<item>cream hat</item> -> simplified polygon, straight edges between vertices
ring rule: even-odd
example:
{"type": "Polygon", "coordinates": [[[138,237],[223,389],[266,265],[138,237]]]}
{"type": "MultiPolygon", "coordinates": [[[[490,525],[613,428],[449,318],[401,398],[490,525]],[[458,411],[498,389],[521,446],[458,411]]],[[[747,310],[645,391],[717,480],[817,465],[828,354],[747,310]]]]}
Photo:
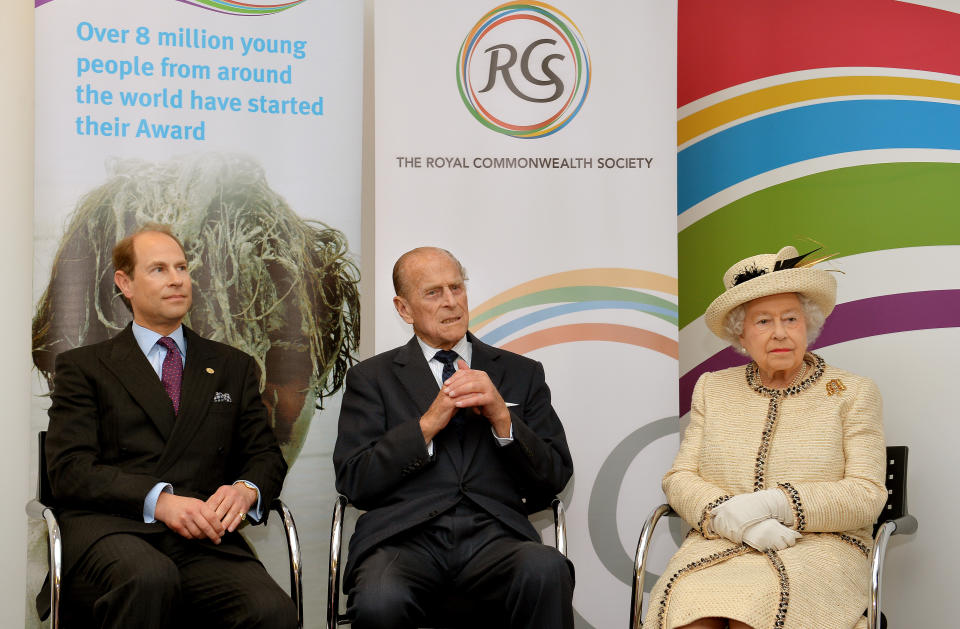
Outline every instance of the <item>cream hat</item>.
{"type": "MultiPolygon", "coordinates": [[[[836,303],[836,280],[829,272],[809,266],[799,266],[801,262],[810,252],[801,256],[794,246],[785,246],[776,254],[760,254],[741,260],[727,270],[722,280],[726,290],[712,302],[705,312],[705,323],[715,335],[726,341],[732,341],[724,325],[727,314],[736,307],[758,298],[781,293],[801,293],[820,307],[825,318],[831,313],[836,303]]],[[[811,265],[816,262],[806,262],[802,264],[811,265]]]]}

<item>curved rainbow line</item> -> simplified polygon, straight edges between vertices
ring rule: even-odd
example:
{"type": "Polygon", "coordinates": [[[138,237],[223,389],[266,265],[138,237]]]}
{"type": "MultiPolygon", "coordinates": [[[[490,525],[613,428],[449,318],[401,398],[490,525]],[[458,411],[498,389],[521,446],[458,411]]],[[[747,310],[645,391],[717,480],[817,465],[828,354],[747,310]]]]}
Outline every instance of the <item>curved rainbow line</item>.
{"type": "MultiPolygon", "coordinates": [[[[513,287],[485,301],[471,312],[471,327],[476,335],[486,342],[494,344],[537,323],[569,313],[605,309],[627,309],[645,312],[677,326],[677,304],[659,297],[630,289],[642,288],[672,295],[677,295],[677,279],[662,274],[634,269],[612,267],[570,270],[536,278],[513,287]],[[518,317],[482,335],[476,330],[491,324],[506,313],[519,309],[544,304],[558,304],[518,317]]],[[[678,360],[678,344],[676,340],[641,328],[611,323],[577,323],[542,329],[513,339],[500,347],[520,354],[556,344],[583,341],[605,341],[640,346],[678,360]]]]}
{"type": "Polygon", "coordinates": [[[677,306],[667,300],[634,290],[612,286],[567,286],[532,292],[506,301],[479,314],[470,321],[472,327],[481,327],[488,324],[497,318],[511,311],[532,306],[570,302],[586,302],[613,301],[628,302],[647,306],[646,311],[675,325],[677,324],[677,306]]]}
{"type": "Polygon", "coordinates": [[[219,13],[244,16],[252,16],[273,14],[287,10],[305,2],[307,0],[292,0],[288,2],[270,3],[246,3],[233,0],[175,0],[179,2],[219,13]]]}
{"type": "MultiPolygon", "coordinates": [[[[820,338],[811,346],[811,350],[859,339],[902,332],[960,327],[960,289],[949,289],[895,294],[862,299],[838,305],[828,319],[820,338]]],[[[680,377],[680,415],[686,414],[690,409],[692,393],[696,382],[703,373],[745,364],[748,359],[729,347],[709,357],[680,377]]]]}
{"type": "Polygon", "coordinates": [[[960,105],[936,102],[883,100],[861,100],[822,103],[770,114],[719,132],[683,150],[678,153],[678,214],[720,191],[759,174],[800,161],[844,152],[892,148],[920,148],[960,150],[960,105]]]}
{"type": "Polygon", "coordinates": [[[570,313],[594,310],[617,309],[634,310],[653,314],[676,325],[677,321],[677,310],[675,306],[668,308],[661,307],[650,304],[630,301],[596,300],[562,304],[541,310],[519,317],[480,336],[480,340],[491,345],[495,345],[505,338],[535,324],[570,313]]]}
{"type": "Polygon", "coordinates": [[[960,84],[948,81],[896,76],[861,76],[849,75],[816,78],[794,81],[762,88],[734,96],[694,112],[678,120],[678,145],[682,145],[698,137],[706,135],[721,127],[742,119],[755,116],[762,112],[795,105],[808,101],[856,96],[907,96],[925,99],[936,99],[960,101],[960,84]]]}
{"type": "Polygon", "coordinates": [[[501,307],[508,302],[521,299],[528,295],[544,291],[567,288],[572,286],[585,287],[602,287],[641,288],[675,296],[679,293],[677,279],[663,274],[636,269],[616,267],[579,269],[560,272],[540,277],[520,284],[498,294],[471,310],[470,317],[472,326],[480,327],[487,325],[506,312],[501,307]]]}
{"type": "Polygon", "coordinates": [[[678,345],[677,341],[644,329],[615,324],[597,323],[564,325],[538,331],[511,341],[501,347],[506,350],[520,354],[524,354],[547,346],[582,341],[603,341],[633,345],[653,350],[672,358],[678,360],[678,345]]]}

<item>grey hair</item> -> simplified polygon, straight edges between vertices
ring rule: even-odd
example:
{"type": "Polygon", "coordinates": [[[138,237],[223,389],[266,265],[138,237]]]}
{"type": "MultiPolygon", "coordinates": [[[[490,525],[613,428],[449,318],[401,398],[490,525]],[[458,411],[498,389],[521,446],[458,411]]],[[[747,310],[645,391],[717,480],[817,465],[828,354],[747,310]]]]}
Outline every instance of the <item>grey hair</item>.
{"type": "MultiPolygon", "coordinates": [[[[796,293],[799,300],[805,316],[807,339],[808,345],[813,344],[820,334],[826,319],[826,316],[818,305],[812,300],[802,293],[796,293]]],[[[742,304],[729,311],[724,320],[724,331],[729,335],[727,339],[735,350],[742,354],[747,355],[747,351],[743,346],[739,339],[743,332],[746,309],[746,304],[742,304]]]]}

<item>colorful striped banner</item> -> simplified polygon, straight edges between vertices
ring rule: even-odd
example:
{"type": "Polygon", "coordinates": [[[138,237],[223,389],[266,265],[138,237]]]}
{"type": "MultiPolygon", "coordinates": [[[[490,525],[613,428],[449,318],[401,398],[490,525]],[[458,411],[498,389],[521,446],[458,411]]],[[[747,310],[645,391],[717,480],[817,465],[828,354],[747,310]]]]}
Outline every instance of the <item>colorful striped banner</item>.
{"type": "Polygon", "coordinates": [[[775,251],[785,244],[809,237],[824,241],[828,250],[846,256],[872,251],[921,246],[960,244],[960,214],[957,210],[957,200],[960,196],[960,164],[930,162],[876,164],[833,170],[790,181],[755,192],[711,213],[680,232],[678,242],[681,255],[679,261],[680,286],[684,296],[679,308],[679,324],[682,328],[701,315],[709,304],[722,290],[721,278],[723,271],[736,261],[760,251],[775,251]]]}

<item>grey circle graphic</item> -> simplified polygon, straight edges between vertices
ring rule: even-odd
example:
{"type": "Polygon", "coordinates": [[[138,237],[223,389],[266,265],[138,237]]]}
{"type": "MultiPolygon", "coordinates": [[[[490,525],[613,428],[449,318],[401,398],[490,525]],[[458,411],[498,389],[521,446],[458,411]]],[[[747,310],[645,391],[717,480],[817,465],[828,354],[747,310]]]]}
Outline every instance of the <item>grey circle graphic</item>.
{"type": "MultiPolygon", "coordinates": [[[[639,428],[622,440],[609,454],[598,472],[591,491],[588,512],[588,529],[592,545],[602,565],[616,578],[628,586],[632,586],[634,558],[625,553],[620,542],[617,526],[617,502],[627,469],[644,448],[663,437],[679,433],[679,417],[671,416],[651,422],[639,428]]],[[[683,524],[676,518],[669,518],[671,533],[678,546],[682,543],[683,524]]],[[[644,590],[648,592],[659,576],[647,570],[644,590]]],[[[657,505],[651,504],[650,509],[657,505]]]]}

